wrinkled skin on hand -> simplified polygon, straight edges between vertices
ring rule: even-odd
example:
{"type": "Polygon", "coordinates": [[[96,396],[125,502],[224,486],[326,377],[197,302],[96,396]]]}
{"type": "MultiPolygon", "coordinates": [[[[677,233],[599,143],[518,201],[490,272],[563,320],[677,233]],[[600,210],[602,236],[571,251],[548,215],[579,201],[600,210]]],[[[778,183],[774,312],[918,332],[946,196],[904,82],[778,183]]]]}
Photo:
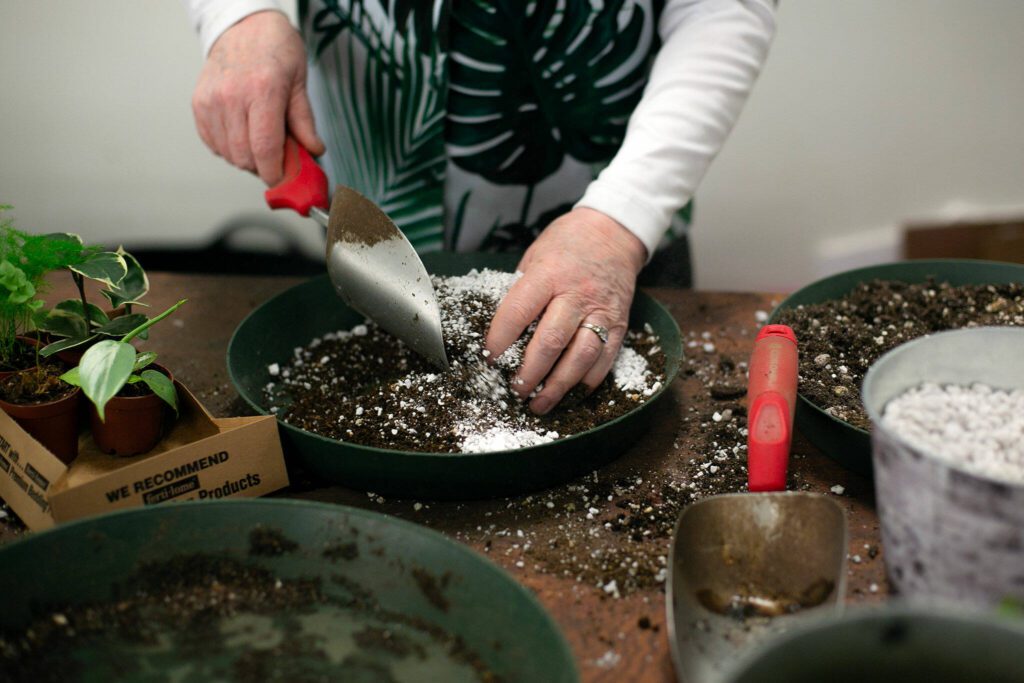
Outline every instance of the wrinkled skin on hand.
{"type": "Polygon", "coordinates": [[[611,369],[627,330],[629,311],[635,290],[637,274],[646,262],[646,249],[641,241],[619,223],[602,213],[588,208],[576,208],[550,224],[527,250],[517,269],[524,274],[512,287],[499,306],[489,329],[486,346],[493,359],[504,352],[539,315],[540,321],[526,352],[513,389],[524,399],[543,381],[543,387],[530,402],[530,408],[537,414],[547,414],[572,388],[581,383],[589,390],[596,388],[611,369]],[[603,344],[594,331],[579,326],[585,321],[608,329],[608,342],[603,344]]]}
{"type": "Polygon", "coordinates": [[[197,128],[202,139],[211,150],[237,167],[257,174],[267,185],[274,185],[282,179],[283,153],[286,129],[315,156],[324,153],[323,143],[316,134],[313,116],[306,89],[306,54],[302,39],[283,14],[276,11],[263,11],[247,16],[224,32],[213,45],[193,93],[192,106],[197,128]]]}

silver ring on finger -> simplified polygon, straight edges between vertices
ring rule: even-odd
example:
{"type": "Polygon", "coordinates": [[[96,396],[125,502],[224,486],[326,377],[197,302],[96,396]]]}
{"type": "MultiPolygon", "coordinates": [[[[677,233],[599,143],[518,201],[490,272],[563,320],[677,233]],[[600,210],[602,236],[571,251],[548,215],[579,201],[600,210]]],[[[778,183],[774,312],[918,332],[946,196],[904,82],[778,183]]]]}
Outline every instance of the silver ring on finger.
{"type": "Polygon", "coordinates": [[[606,327],[596,324],[588,322],[584,322],[579,325],[579,328],[585,328],[595,333],[603,345],[608,342],[608,330],[606,327]]]}

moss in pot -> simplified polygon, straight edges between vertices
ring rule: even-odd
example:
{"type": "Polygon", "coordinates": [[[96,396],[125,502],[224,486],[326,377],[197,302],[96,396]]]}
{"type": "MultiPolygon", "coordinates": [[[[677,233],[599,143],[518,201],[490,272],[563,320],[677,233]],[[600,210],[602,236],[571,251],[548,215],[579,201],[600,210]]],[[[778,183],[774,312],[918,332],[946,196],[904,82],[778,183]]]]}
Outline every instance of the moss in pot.
{"type": "Polygon", "coordinates": [[[157,354],[150,352],[140,353],[128,342],[185,304],[184,298],[165,311],[127,333],[119,340],[102,340],[89,347],[82,357],[80,364],[62,375],[62,380],[81,388],[92,404],[90,422],[93,438],[100,450],[112,455],[125,456],[142,454],[154,448],[164,434],[169,408],[176,416],[178,411],[177,394],[170,371],[154,364],[157,354]]]}

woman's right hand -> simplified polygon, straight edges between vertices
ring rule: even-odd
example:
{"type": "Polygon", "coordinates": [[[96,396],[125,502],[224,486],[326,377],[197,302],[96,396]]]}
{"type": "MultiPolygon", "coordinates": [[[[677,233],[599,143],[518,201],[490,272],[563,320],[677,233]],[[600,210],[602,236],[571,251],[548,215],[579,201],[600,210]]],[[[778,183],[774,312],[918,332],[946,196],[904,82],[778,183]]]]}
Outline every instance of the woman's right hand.
{"type": "Polygon", "coordinates": [[[193,95],[192,106],[198,131],[202,139],[213,152],[238,167],[257,174],[269,187],[281,181],[286,128],[314,157],[324,152],[324,145],[316,133],[313,115],[306,89],[306,54],[302,39],[283,14],[276,11],[262,11],[247,16],[225,31],[212,46],[193,95]]]}

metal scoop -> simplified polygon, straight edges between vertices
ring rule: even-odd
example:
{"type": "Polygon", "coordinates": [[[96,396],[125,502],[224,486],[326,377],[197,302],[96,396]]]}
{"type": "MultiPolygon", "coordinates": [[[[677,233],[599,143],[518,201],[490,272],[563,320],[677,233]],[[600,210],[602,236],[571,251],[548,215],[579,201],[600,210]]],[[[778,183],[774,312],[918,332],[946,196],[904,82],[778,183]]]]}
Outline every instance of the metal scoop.
{"type": "Polygon", "coordinates": [[[724,681],[750,647],[809,618],[835,615],[840,611],[845,590],[846,522],[841,506],[825,496],[802,492],[724,494],[699,501],[684,510],[677,522],[670,559],[667,599],[669,638],[678,679],[686,683],[713,683],[724,681]]]}
{"type": "Polygon", "coordinates": [[[294,138],[289,137],[285,144],[284,180],[264,193],[270,208],[289,208],[304,216],[313,218],[327,229],[326,260],[328,274],[336,292],[348,305],[369,318],[437,366],[448,369],[439,311],[430,277],[410,241],[376,204],[353,189],[338,185],[332,200],[328,200],[328,183],[326,175],[309,154],[294,138]]]}

